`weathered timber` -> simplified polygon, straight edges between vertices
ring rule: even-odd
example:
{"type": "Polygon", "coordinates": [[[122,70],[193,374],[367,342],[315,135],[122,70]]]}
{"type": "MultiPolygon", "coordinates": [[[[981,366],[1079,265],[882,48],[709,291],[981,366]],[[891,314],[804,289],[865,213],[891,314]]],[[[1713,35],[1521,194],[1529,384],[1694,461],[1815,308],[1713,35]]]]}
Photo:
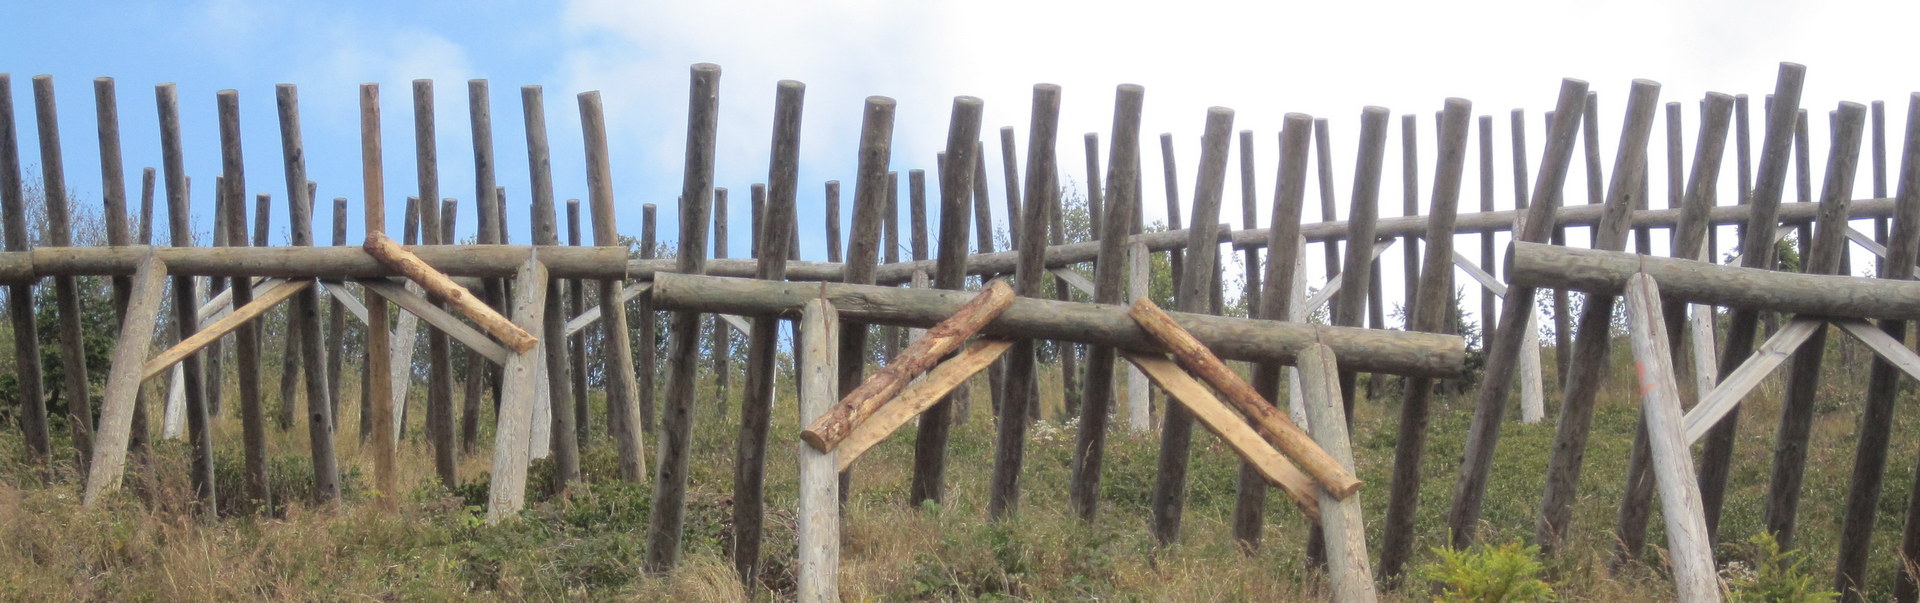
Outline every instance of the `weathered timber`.
{"type": "MultiPolygon", "coordinates": [[[[90,461],[93,442],[93,419],[90,400],[90,387],[85,363],[79,360],[86,356],[80,313],[79,285],[75,276],[63,275],[54,277],[55,308],[59,317],[58,332],[61,344],[62,374],[65,378],[65,399],[76,402],[68,404],[68,424],[76,454],[75,459],[83,472],[90,461]]],[[[72,246],[72,233],[62,151],[52,79],[50,75],[36,75],[32,80],[42,176],[40,185],[45,204],[45,223],[41,239],[42,247],[55,248],[72,246]]]]}
{"type": "MultiPolygon", "coordinates": [[[[625,302],[619,297],[621,276],[606,276],[599,282],[598,295],[604,316],[602,337],[605,392],[609,425],[618,449],[621,479],[637,482],[645,478],[646,468],[644,457],[645,434],[653,424],[653,379],[656,350],[654,314],[645,302],[639,304],[640,365],[638,377],[634,372],[634,347],[630,339],[625,302]]],[[[615,222],[612,176],[602,101],[597,90],[577,95],[587,169],[590,207],[592,217],[594,248],[626,258],[629,251],[619,236],[615,222]]],[[[655,252],[652,226],[655,206],[644,204],[641,258],[651,258],[655,252]]],[[[555,270],[547,251],[542,249],[541,256],[550,271],[555,270]]]]}
{"type": "MultiPolygon", "coordinates": [[[[1418,374],[1446,378],[1460,375],[1464,361],[1463,341],[1455,336],[1310,325],[1173,312],[1176,321],[1222,359],[1292,363],[1299,349],[1316,339],[1334,349],[1341,362],[1355,370],[1399,375],[1418,374]]],[[[825,296],[850,321],[920,328],[930,327],[952,315],[973,296],[962,292],[838,284],[763,282],[750,279],[662,273],[656,280],[650,298],[663,310],[698,310],[749,316],[788,316],[807,299],[825,296]]],[[[1126,308],[1035,299],[1016,299],[1004,314],[981,330],[981,334],[1003,338],[1024,337],[1066,340],[1144,352],[1165,351],[1128,317],[1126,308]]]]}
{"type": "MultiPolygon", "coordinates": [[[[108,245],[131,245],[126,202],[126,189],[117,111],[117,98],[112,78],[94,78],[98,142],[102,182],[103,215],[108,245]]],[[[147,428],[138,387],[128,402],[132,417],[129,429],[137,432],[128,437],[128,445],[117,444],[121,463],[129,445],[144,449],[147,428]]],[[[134,293],[131,278],[112,278],[115,319],[125,324],[134,293]]],[[[144,320],[150,328],[157,319],[156,314],[144,320]]],[[[99,458],[99,444],[95,444],[94,457],[99,458]]],[[[104,402],[102,424],[96,429],[104,429],[104,402]]],[[[164,275],[156,278],[164,283],[164,275]]],[[[153,295],[162,295],[156,290],[153,295]]]]}
{"type": "Polygon", "coordinates": [[[166,274],[165,265],[151,260],[132,282],[131,297],[125,309],[119,335],[116,341],[103,404],[99,430],[84,490],[83,504],[90,506],[97,502],[101,494],[118,487],[121,481],[136,409],[134,401],[143,380],[136,369],[147,354],[162,301],[166,274]]]}
{"type": "MultiPolygon", "coordinates": [[[[672,317],[666,404],[661,410],[660,448],[653,481],[654,496],[650,512],[645,567],[652,572],[663,572],[674,567],[680,558],[685,509],[684,502],[691,450],[692,415],[698,364],[696,357],[701,309],[687,307],[672,317]]],[[[713,184],[716,129],[720,66],[704,63],[691,67],[688,121],[680,212],[680,238],[676,258],[681,274],[702,274],[707,253],[708,213],[713,184]]],[[[603,298],[613,299],[617,291],[603,286],[603,298]]],[[[780,253],[778,249],[762,247],[762,254],[780,253]]],[[[613,325],[612,312],[603,324],[613,325]]],[[[612,229],[610,214],[605,227],[612,229]]]]}
{"type": "MultiPolygon", "coordinates": [[[[530,440],[540,363],[544,362],[541,350],[529,349],[514,352],[503,371],[505,384],[501,406],[498,411],[488,504],[487,523],[494,524],[516,516],[524,505],[530,449],[530,440]]],[[[537,254],[530,254],[520,270],[512,312],[516,325],[531,332],[539,332],[547,296],[545,289],[550,276],[542,268],[537,254]]]]}
{"type": "Polygon", "coordinates": [[[916,341],[867,379],[801,432],[801,439],[822,452],[831,451],[861,422],[890,400],[913,379],[959,348],[971,337],[997,318],[1014,303],[1014,291],[1005,282],[996,280],[962,306],[949,318],[930,328],[922,338],[916,341]]]}
{"type": "MultiPolygon", "coordinates": [[[[252,299],[232,312],[213,322],[144,363],[140,370],[140,378],[144,380],[154,377],[222,337],[234,332],[311,285],[313,281],[291,281],[268,290],[258,299],[252,299]]],[[[251,299],[251,292],[246,295],[251,299]]]]}
{"type": "MultiPolygon", "coordinates": [[[[839,601],[838,582],[840,531],[839,526],[839,482],[835,474],[835,452],[820,452],[806,445],[797,445],[799,458],[799,487],[796,535],[799,563],[796,572],[796,599],[808,603],[826,603],[839,601]]],[[[820,300],[808,301],[802,312],[799,363],[799,420],[807,422],[824,413],[837,396],[838,359],[841,346],[838,336],[842,327],[832,305],[820,300]]]]}
{"type": "Polygon", "coordinates": [[[369,254],[425,289],[430,298],[446,304],[499,339],[516,353],[528,351],[540,342],[474,296],[473,293],[435,269],[381,232],[369,233],[364,247],[369,254]]]}
{"type": "MultiPolygon", "coordinates": [[[[1052,195],[1058,193],[1055,184],[1056,160],[1055,156],[1061,88],[1053,84],[1037,84],[1033,86],[1024,188],[1024,211],[1016,222],[1023,224],[1016,237],[1020,260],[1014,275],[1013,292],[1023,297],[1038,297],[1041,289],[1048,222],[1046,218],[1052,195]]],[[[1018,482],[1023,463],[1027,429],[1033,410],[1037,408],[1036,340],[1020,338],[1003,358],[1006,367],[1005,398],[996,430],[994,459],[989,481],[988,516],[996,521],[1016,515],[1020,498],[1018,482]]]]}
{"type": "Polygon", "coordinates": [[[508,349],[463,321],[458,317],[439,307],[420,293],[409,290],[398,281],[384,279],[363,279],[356,282],[373,290],[404,310],[417,315],[430,324],[457,339],[484,358],[498,364],[503,364],[511,353],[508,349]]]}
{"type": "MultiPolygon", "coordinates": [[[[311,212],[312,185],[307,179],[298,110],[297,89],[288,83],[275,86],[286,185],[288,190],[290,241],[296,247],[311,247],[313,243],[311,212]]],[[[334,429],[338,423],[337,402],[329,392],[332,385],[327,379],[307,379],[310,459],[315,481],[315,503],[330,504],[340,498],[337,460],[334,451],[334,429]]],[[[291,304],[289,317],[304,331],[317,334],[319,330],[319,296],[316,288],[309,287],[291,304]]],[[[326,359],[321,338],[317,336],[301,340],[300,356],[309,375],[322,375],[326,359]]],[[[344,218],[344,211],[336,211],[336,218],[344,218]]],[[[310,278],[314,275],[308,274],[299,277],[310,278]]]]}
{"type": "MultiPolygon", "coordinates": [[[[189,216],[190,206],[180,130],[177,91],[173,84],[156,85],[156,100],[160,123],[163,162],[166,178],[171,243],[190,247],[193,237],[189,216]]],[[[207,517],[216,517],[216,495],[214,482],[211,436],[199,358],[189,355],[182,363],[185,377],[183,403],[193,455],[190,483],[194,486],[200,514],[207,517]]],[[[198,330],[197,309],[200,297],[192,277],[176,275],[173,283],[175,323],[180,338],[185,339],[198,330]]],[[[31,303],[30,296],[22,296],[15,292],[16,303],[31,303]]],[[[39,365],[38,356],[21,364],[39,365]]],[[[16,316],[16,333],[33,333],[20,328],[16,316]]],[[[22,390],[23,397],[37,393],[22,390]]],[[[24,239],[24,226],[19,233],[24,239]]]]}
{"type": "MultiPolygon", "coordinates": [[[[412,83],[416,177],[421,204],[419,211],[423,231],[421,241],[425,244],[452,244],[450,233],[452,221],[440,194],[433,84],[431,79],[415,79],[412,83]]],[[[443,487],[452,488],[458,484],[456,436],[454,429],[452,351],[446,328],[428,330],[427,420],[425,430],[432,446],[435,471],[443,487]]],[[[417,311],[409,311],[433,324],[433,319],[417,311]]],[[[338,384],[329,367],[329,379],[337,389],[338,384]]]]}
{"type": "MultiPolygon", "coordinates": [[[[1355,498],[1341,499],[1321,489],[1317,495],[1322,512],[1318,518],[1326,538],[1325,563],[1334,601],[1347,602],[1373,601],[1377,599],[1367,552],[1361,501],[1355,498]]],[[[1299,372],[1314,440],[1339,463],[1351,471],[1355,464],[1347,427],[1349,420],[1344,412],[1335,359],[1327,346],[1315,344],[1302,351],[1299,372]]],[[[1351,296],[1359,297],[1360,288],[1355,287],[1351,296]]]]}
{"type": "Polygon", "coordinates": [[[1660,289],[1654,279],[1640,273],[1630,280],[1625,298],[1633,352],[1640,375],[1643,409],[1661,499],[1678,598],[1684,601],[1719,601],[1720,590],[1690,450],[1680,426],[1681,400],[1674,375],[1663,314],[1660,289]]]}
{"type": "MultiPolygon", "coordinates": [[[[1105,188],[1109,193],[1104,213],[1092,211],[1096,238],[1101,241],[1101,253],[1095,265],[1094,304],[1118,305],[1126,299],[1125,281],[1129,266],[1126,234],[1130,229],[1131,215],[1138,201],[1134,193],[1139,175],[1133,168],[1139,154],[1138,140],[1144,87],[1123,83],[1116,88],[1114,115],[1105,188]]],[[[1079,429],[1077,433],[1069,482],[1069,507],[1084,520],[1092,521],[1097,507],[1105,440],[1114,399],[1114,348],[1097,345],[1088,348],[1079,429]]],[[[1098,168],[1092,143],[1095,135],[1089,134],[1089,179],[1098,168]]],[[[1100,190],[1090,184],[1090,192],[1100,190]]]]}
{"type": "MultiPolygon", "coordinates": [[[[1603,379],[1612,337],[1610,326],[1614,313],[1615,297],[1589,294],[1585,297],[1571,348],[1556,349],[1556,355],[1572,359],[1556,426],[1555,444],[1549,460],[1547,478],[1536,530],[1536,541],[1549,556],[1558,551],[1572,518],[1572,510],[1591,427],[1593,407],[1603,379]]],[[[1659,83],[1636,79],[1629,90],[1626,112],[1611,175],[1605,191],[1605,212],[1600,225],[1592,231],[1592,248],[1608,250],[1624,250],[1628,234],[1628,222],[1646,174],[1639,166],[1644,160],[1658,103],[1659,83]]],[[[1597,181],[1597,160],[1588,161],[1597,181]]],[[[1596,121],[1590,101],[1588,123],[1596,121]]],[[[1590,130],[1588,140],[1595,138],[1590,130]]]]}
{"type": "MultiPolygon", "coordinates": [[[[563,492],[573,483],[581,480],[580,447],[573,409],[569,407],[573,398],[567,340],[562,331],[566,320],[563,285],[564,281],[551,276],[544,285],[546,297],[541,317],[547,395],[543,402],[550,411],[549,445],[559,478],[558,491],[563,492]]],[[[558,247],[559,241],[543,95],[540,86],[522,86],[521,91],[530,176],[529,184],[532,197],[533,243],[558,247]]],[[[436,442],[436,454],[441,446],[436,442]]],[[[433,205],[429,202],[423,210],[433,205]]]]}
{"type": "MultiPolygon", "coordinates": [[[[1497,331],[1505,335],[1488,346],[1486,367],[1465,446],[1463,462],[1451,498],[1448,516],[1451,545],[1463,549],[1474,537],[1472,531],[1477,525],[1486,482],[1492,467],[1492,456],[1506,412],[1510,387],[1521,346],[1520,332],[1533,312],[1535,289],[1510,286],[1508,293],[1503,299],[1497,331]]],[[[1549,131],[1527,213],[1515,240],[1540,242],[1548,240],[1559,204],[1558,196],[1553,193],[1563,187],[1571,155],[1578,111],[1586,97],[1587,82],[1567,78],[1562,83],[1556,105],[1555,119],[1549,131]]],[[[1343,359],[1348,357],[1336,348],[1336,356],[1343,359]]]]}
{"type": "MultiPolygon", "coordinates": [[[[948,163],[941,172],[941,218],[933,287],[957,292],[964,288],[968,228],[966,208],[974,186],[983,186],[984,158],[979,136],[984,103],[977,97],[963,96],[952,99],[947,140],[948,163]]],[[[927,501],[942,502],[945,482],[947,445],[956,407],[954,396],[949,396],[922,415],[915,444],[914,473],[908,492],[908,502],[917,507],[927,501]]],[[[862,190],[872,190],[875,212],[880,204],[880,175],[889,164],[884,157],[867,158],[870,150],[884,153],[889,148],[893,125],[893,100],[887,99],[882,116],[870,101],[868,109],[869,120],[863,126],[861,161],[862,190]],[[866,186],[870,177],[874,186],[866,186]]],[[[861,383],[859,365],[867,350],[853,344],[864,339],[864,327],[856,330],[851,327],[841,332],[861,339],[842,339],[839,391],[846,396],[861,383]]],[[[873,253],[864,253],[859,277],[870,284],[874,280],[873,253]]],[[[975,203],[987,203],[983,190],[972,198],[975,203]]],[[[847,282],[852,283],[856,275],[849,273],[847,282]]],[[[991,386],[991,376],[999,369],[989,368],[991,386]]]]}
{"type": "Polygon", "coordinates": [[[1624,289],[1625,281],[1642,268],[1662,285],[1664,300],[1784,313],[1877,319],[1892,318],[1907,320],[1920,319],[1920,282],[1790,273],[1620,252],[1564,248],[1524,242],[1513,243],[1509,283],[1529,288],[1548,283],[1562,283],[1570,289],[1601,295],[1617,295],[1624,289]]]}
{"type": "MultiPolygon", "coordinates": [[[[366,337],[367,360],[362,370],[367,374],[362,413],[372,413],[371,437],[374,461],[374,484],[381,506],[390,510],[397,504],[398,488],[395,458],[397,443],[395,417],[387,403],[391,399],[394,386],[391,373],[381,368],[390,367],[392,354],[389,332],[389,307],[384,299],[371,289],[363,293],[368,311],[366,337]]],[[[386,224],[384,202],[384,181],[380,128],[379,87],[374,83],[361,84],[359,95],[364,216],[368,242],[372,243],[376,234],[384,235],[386,224]]],[[[510,476],[494,471],[494,482],[507,481],[510,476]]]]}

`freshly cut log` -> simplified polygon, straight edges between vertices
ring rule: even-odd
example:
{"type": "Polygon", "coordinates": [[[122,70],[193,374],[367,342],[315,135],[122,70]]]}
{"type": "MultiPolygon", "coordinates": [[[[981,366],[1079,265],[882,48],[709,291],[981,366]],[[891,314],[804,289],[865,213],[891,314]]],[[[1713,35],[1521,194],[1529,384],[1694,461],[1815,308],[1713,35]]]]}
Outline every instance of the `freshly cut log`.
{"type": "Polygon", "coordinates": [[[1323,490],[1307,475],[1264,439],[1237,414],[1173,361],[1157,354],[1123,353],[1125,358],[1144,373],[1173,399],[1192,412],[1197,420],[1220,438],[1268,481],[1288,495],[1308,518],[1315,521],[1320,520],[1320,507],[1317,496],[1323,490]]]}
{"type": "Polygon", "coordinates": [[[944,399],[947,394],[999,358],[1011,346],[1011,342],[1000,340],[981,340],[927,372],[924,378],[912,383],[856,427],[835,449],[838,455],[836,471],[845,471],[857,458],[874,445],[884,440],[900,427],[944,399]]]}
{"type": "Polygon", "coordinates": [[[947,318],[933,327],[879,371],[870,376],[824,415],[810,424],[801,434],[801,439],[821,452],[830,452],[850,433],[856,424],[864,420],[906,386],[908,382],[931,367],[1004,312],[1014,301],[1013,289],[1003,281],[995,280],[947,318]]]}
{"type": "Polygon", "coordinates": [[[1259,434],[1297,463],[1337,500],[1343,500],[1358,490],[1361,481],[1243,379],[1149,299],[1142,296],[1133,303],[1130,316],[1150,334],[1171,351],[1176,362],[1190,373],[1209,384],[1250,420],[1259,434]]]}
{"type": "MultiPolygon", "coordinates": [[[[1227,360],[1270,361],[1292,364],[1298,351],[1317,341],[1335,351],[1344,369],[1400,375],[1458,376],[1464,367],[1464,341],[1458,336],[1325,326],[1180,313],[1170,313],[1178,323],[1219,356],[1227,360]]],[[[708,276],[659,274],[651,295],[659,310],[693,310],[749,316],[792,316],[808,299],[825,298],[850,322],[923,328],[934,326],[954,313],[973,296],[965,292],[824,283],[779,282],[708,276]]],[[[1125,307],[1021,298],[980,332],[988,337],[1047,339],[1116,347],[1132,351],[1164,354],[1165,350],[1128,316],[1125,307]]]]}
{"type": "Polygon", "coordinates": [[[400,273],[425,289],[430,298],[446,303],[451,309],[465,316],[499,339],[515,352],[525,353],[539,343],[537,339],[473,295],[468,289],[454,282],[445,274],[438,271],[385,235],[376,231],[368,236],[364,247],[368,253],[385,265],[400,273]]]}

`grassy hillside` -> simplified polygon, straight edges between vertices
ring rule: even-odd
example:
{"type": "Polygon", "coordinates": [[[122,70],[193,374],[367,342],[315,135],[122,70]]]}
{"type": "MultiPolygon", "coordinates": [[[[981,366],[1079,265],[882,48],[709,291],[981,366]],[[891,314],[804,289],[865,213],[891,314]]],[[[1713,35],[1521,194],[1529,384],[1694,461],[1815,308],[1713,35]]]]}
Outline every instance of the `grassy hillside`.
{"type": "MultiPolygon", "coordinates": [[[[486,494],[483,480],[447,493],[434,484],[430,457],[413,426],[401,455],[402,502],[393,514],[365,505],[370,459],[354,438],[358,379],[348,378],[341,441],[349,503],[338,510],[291,504],[277,518],[235,518],[209,524],[191,517],[184,444],[162,442],[151,466],[130,470],[128,491],[98,509],[82,509],[70,461],[51,484],[41,484],[21,464],[21,438],[9,427],[0,438],[0,599],[204,600],[209,599],[442,599],[459,598],[764,600],[792,593],[795,422],[790,381],[780,387],[768,484],[768,576],[752,593],[738,587],[726,556],[738,388],[725,411],[709,394],[698,402],[684,565],[668,575],[646,576],[640,562],[651,487],[612,481],[617,468],[600,424],[584,464],[591,484],[562,500],[544,496],[534,484],[536,504],[518,521],[490,528],[478,520],[486,494]]],[[[1025,467],[1020,517],[1001,524],[984,521],[986,484],[991,463],[992,417],[977,378],[971,417],[953,433],[948,504],[942,507],[906,507],[913,433],[907,428],[857,463],[844,533],[842,593],[850,599],[1191,600],[1323,599],[1321,578],[1304,567],[1305,522],[1277,496],[1271,496],[1264,549],[1244,555],[1228,536],[1237,461],[1211,434],[1196,435],[1181,544],[1157,549],[1146,529],[1158,438],[1117,428],[1109,442],[1099,519],[1089,526],[1068,515],[1065,498],[1075,424],[1050,419],[1034,426],[1025,467]]],[[[1637,412],[1625,346],[1617,344],[1607,388],[1601,393],[1568,550],[1548,565],[1545,578],[1569,600],[1655,600],[1672,596],[1655,548],[1643,565],[1609,576],[1613,524],[1637,412]]],[[[1837,337],[1831,345],[1801,509],[1798,546],[1809,553],[1816,585],[1829,583],[1868,354],[1837,337]]],[[[1492,542],[1531,540],[1557,411],[1550,406],[1546,423],[1505,425],[1483,516],[1484,538],[1492,542]]],[[[1744,414],[1721,540],[1741,543],[1759,531],[1781,385],[1777,376],[1752,396],[1744,414]]],[[[1470,416],[1471,395],[1447,393],[1436,401],[1418,525],[1419,565],[1432,563],[1470,416]]],[[[1355,413],[1355,449],[1372,545],[1378,547],[1396,428],[1398,393],[1390,380],[1355,413]]],[[[1909,392],[1902,397],[1874,547],[1873,588],[1888,591],[1897,571],[1895,556],[1920,430],[1909,392]]],[[[271,447],[277,492],[300,498],[307,478],[305,429],[275,433],[271,447]]],[[[223,494],[239,492],[238,421],[231,410],[216,426],[223,494]]],[[[485,480],[486,456],[464,458],[462,477],[485,480]]],[[[1049,408],[1057,414],[1058,373],[1044,370],[1049,408]]],[[[1392,596],[1409,601],[1429,597],[1422,584],[1392,596]]],[[[1741,547],[1725,547],[1721,560],[1746,562],[1741,547]]],[[[1657,516],[1649,543],[1664,543],[1657,516]]]]}

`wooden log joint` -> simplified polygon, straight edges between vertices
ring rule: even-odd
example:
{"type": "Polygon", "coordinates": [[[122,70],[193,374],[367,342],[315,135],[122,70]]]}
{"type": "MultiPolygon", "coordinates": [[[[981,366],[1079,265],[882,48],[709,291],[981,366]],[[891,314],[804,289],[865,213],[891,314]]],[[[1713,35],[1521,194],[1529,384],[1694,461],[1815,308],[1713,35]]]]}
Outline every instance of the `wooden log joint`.
{"type": "Polygon", "coordinates": [[[367,253],[384,265],[400,273],[423,288],[431,299],[445,304],[468,318],[499,339],[516,353],[525,353],[539,343],[538,339],[478,299],[466,288],[455,282],[447,275],[435,269],[384,234],[376,231],[369,234],[363,246],[367,253]]]}
{"type": "Polygon", "coordinates": [[[1010,307],[1015,297],[1013,290],[1003,281],[995,280],[950,317],[929,329],[883,369],[875,373],[821,417],[812,422],[801,434],[801,438],[818,451],[831,452],[855,427],[897,394],[913,378],[930,368],[1010,307]]]}
{"type": "Polygon", "coordinates": [[[1238,375],[1232,371],[1203,344],[1148,298],[1142,297],[1133,303],[1130,315],[1145,330],[1169,349],[1180,366],[1210,385],[1246,416],[1262,436],[1297,463],[1336,499],[1344,500],[1360,489],[1361,481],[1238,375]]]}

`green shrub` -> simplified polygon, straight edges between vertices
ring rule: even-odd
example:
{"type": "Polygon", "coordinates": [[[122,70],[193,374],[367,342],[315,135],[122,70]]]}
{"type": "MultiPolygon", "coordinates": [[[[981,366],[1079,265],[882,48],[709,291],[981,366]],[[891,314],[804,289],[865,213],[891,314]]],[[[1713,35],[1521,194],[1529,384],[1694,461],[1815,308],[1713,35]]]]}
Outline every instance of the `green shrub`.
{"type": "Polygon", "coordinates": [[[1477,545],[1464,551],[1449,549],[1434,549],[1441,559],[1420,569],[1416,575],[1422,579],[1438,583],[1442,588],[1435,601],[1487,603],[1550,601],[1555,600],[1555,594],[1549,584],[1539,578],[1545,567],[1537,560],[1538,547],[1523,546],[1515,541],[1499,546],[1477,545]]]}
{"type": "Polygon", "coordinates": [[[1801,603],[1830,601],[1838,597],[1838,593],[1825,589],[1821,580],[1807,570],[1808,557],[1804,552],[1791,550],[1783,551],[1770,532],[1763,530],[1734,549],[1734,560],[1726,564],[1723,573],[1731,592],[1729,600],[1736,602],[1801,603]]]}

